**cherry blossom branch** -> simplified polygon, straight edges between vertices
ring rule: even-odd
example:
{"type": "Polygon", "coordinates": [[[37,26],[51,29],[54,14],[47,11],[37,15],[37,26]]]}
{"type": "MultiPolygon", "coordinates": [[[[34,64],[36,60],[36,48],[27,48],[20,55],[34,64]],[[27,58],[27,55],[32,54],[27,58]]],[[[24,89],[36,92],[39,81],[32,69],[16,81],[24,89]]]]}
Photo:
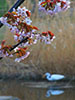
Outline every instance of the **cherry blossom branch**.
{"type": "Polygon", "coordinates": [[[28,46],[32,45],[37,43],[37,41],[44,42],[47,44],[51,44],[51,43],[55,38],[54,34],[50,31],[39,33],[35,31],[38,31],[39,29],[37,27],[32,25],[32,20],[30,18],[31,14],[31,10],[30,12],[26,7],[18,7],[17,9],[13,8],[13,11],[11,13],[9,12],[2,17],[1,16],[0,20],[4,25],[8,26],[10,30],[13,34],[14,36],[14,40],[19,43],[17,43],[17,44],[13,46],[11,45],[5,45],[5,42],[7,41],[3,40],[0,46],[0,54],[1,58],[0,59],[4,58],[5,57],[13,57],[13,53],[11,53],[11,52],[13,49],[15,53],[17,58],[16,57],[15,61],[20,62],[22,60],[23,60],[29,56],[30,52],[28,51],[27,50],[28,46]]]}
{"type": "Polygon", "coordinates": [[[27,41],[29,37],[27,37],[23,39],[18,43],[8,50],[10,51],[14,50],[17,46],[24,42],[28,42],[27,41]]]}
{"type": "MultiPolygon", "coordinates": [[[[14,7],[16,9],[17,9],[19,5],[20,6],[25,0],[17,0],[17,1],[11,8],[8,12],[12,12],[14,7]]],[[[3,25],[0,20],[0,29],[3,25]]]]}
{"type": "MultiPolygon", "coordinates": [[[[28,37],[27,37],[23,39],[18,43],[8,50],[11,52],[13,50],[22,43],[24,42],[28,42],[26,41],[30,38],[28,37]]],[[[4,57],[0,57],[0,61],[2,58],[4,57]]]]}

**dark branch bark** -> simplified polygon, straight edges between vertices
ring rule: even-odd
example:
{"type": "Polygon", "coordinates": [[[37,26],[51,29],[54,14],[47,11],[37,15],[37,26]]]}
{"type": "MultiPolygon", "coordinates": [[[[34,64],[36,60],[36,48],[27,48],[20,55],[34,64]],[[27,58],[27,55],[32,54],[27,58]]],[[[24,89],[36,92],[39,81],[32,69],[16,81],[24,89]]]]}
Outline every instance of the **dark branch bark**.
{"type": "MultiPolygon", "coordinates": [[[[13,47],[8,50],[11,52],[13,50],[22,43],[25,42],[23,43],[27,42],[29,37],[27,37],[25,38],[15,45],[13,47]]],[[[2,58],[4,57],[0,57],[0,61],[2,58]]]]}
{"type": "MultiPolygon", "coordinates": [[[[20,6],[25,0],[18,0],[11,8],[9,11],[10,12],[14,11],[13,10],[13,8],[17,9],[19,5],[20,6]]],[[[0,29],[3,25],[0,20],[0,29]]]]}
{"type": "MultiPolygon", "coordinates": [[[[18,0],[12,7],[9,11],[10,12],[14,11],[13,10],[13,8],[17,9],[19,5],[20,6],[25,0],[18,0]]],[[[27,41],[28,39],[28,37],[25,38],[17,44],[12,47],[9,51],[15,50],[13,49],[15,48],[22,43],[27,41]]],[[[3,25],[0,20],[0,29],[3,25]]],[[[1,60],[3,57],[0,57],[1,60]]]]}

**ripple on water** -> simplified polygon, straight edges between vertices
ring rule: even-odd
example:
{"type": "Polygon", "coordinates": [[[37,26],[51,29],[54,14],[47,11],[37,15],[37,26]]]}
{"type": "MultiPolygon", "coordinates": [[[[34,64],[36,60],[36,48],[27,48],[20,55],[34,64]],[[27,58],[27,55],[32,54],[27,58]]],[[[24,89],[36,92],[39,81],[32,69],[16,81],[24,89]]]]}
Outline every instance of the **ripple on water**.
{"type": "Polygon", "coordinates": [[[0,96],[0,100],[21,100],[17,98],[18,97],[8,96],[0,96]]]}

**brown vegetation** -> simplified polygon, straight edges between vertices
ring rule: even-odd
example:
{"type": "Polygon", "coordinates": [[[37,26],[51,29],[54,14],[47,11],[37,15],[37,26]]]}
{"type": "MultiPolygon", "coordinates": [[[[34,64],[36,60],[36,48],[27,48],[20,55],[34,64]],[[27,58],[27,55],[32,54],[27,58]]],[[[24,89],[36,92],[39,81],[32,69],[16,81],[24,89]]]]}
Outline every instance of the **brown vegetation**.
{"type": "MultiPolygon", "coordinates": [[[[50,30],[55,34],[56,38],[52,43],[51,45],[47,45],[43,43],[39,43],[39,42],[35,45],[34,45],[29,49],[31,52],[30,56],[22,62],[20,63],[28,64],[31,68],[31,65],[34,67],[32,67],[35,71],[36,70],[42,73],[46,72],[55,73],[63,74],[67,75],[71,76],[69,75],[74,75],[75,77],[75,7],[74,7],[70,9],[65,12],[60,13],[52,17],[48,16],[50,15],[43,14],[43,12],[39,12],[38,9],[37,3],[36,2],[36,7],[34,13],[33,13],[31,18],[33,22],[33,25],[37,26],[40,30],[39,32],[41,32],[45,31],[50,30]]],[[[7,37],[8,44],[9,42],[14,43],[12,37],[11,38],[11,33],[10,33],[7,28],[7,31],[5,35],[5,40],[7,37]]],[[[30,1],[28,2],[29,1],[22,5],[26,5],[27,8],[31,10],[33,6],[30,1]]],[[[38,2],[38,0],[35,1],[38,2]]],[[[14,68],[14,63],[13,66],[14,68]]],[[[20,67],[19,65],[18,67],[20,67]]]]}

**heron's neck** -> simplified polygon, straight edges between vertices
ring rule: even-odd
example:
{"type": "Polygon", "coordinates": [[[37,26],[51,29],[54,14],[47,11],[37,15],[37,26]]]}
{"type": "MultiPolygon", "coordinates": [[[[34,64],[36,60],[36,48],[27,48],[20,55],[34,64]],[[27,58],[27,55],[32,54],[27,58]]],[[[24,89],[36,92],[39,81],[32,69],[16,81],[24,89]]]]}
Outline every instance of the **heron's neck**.
{"type": "Polygon", "coordinates": [[[47,76],[48,81],[49,80],[51,80],[51,75],[49,73],[47,76]]]}

